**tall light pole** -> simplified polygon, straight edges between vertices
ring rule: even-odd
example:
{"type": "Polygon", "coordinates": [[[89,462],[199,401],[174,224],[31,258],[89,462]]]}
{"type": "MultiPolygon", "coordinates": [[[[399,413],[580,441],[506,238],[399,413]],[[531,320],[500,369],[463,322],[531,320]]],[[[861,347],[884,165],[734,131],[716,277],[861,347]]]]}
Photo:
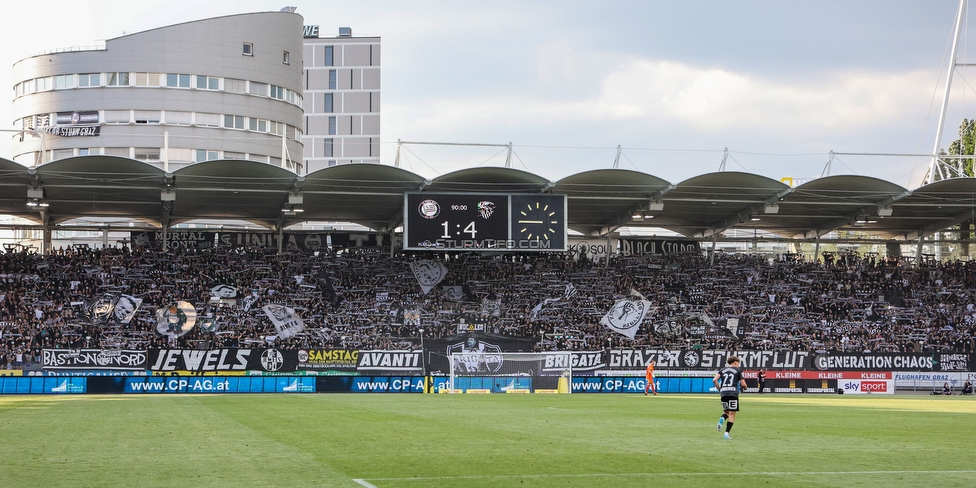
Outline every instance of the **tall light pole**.
{"type": "Polygon", "coordinates": [[[422,375],[424,387],[424,393],[428,393],[428,383],[426,371],[426,357],[424,345],[424,329],[419,327],[418,331],[420,335],[421,349],[421,359],[422,375]]]}
{"type": "Polygon", "coordinates": [[[422,372],[425,377],[426,375],[426,362],[424,352],[424,328],[420,328],[418,331],[420,335],[421,348],[422,356],[422,372]]]}

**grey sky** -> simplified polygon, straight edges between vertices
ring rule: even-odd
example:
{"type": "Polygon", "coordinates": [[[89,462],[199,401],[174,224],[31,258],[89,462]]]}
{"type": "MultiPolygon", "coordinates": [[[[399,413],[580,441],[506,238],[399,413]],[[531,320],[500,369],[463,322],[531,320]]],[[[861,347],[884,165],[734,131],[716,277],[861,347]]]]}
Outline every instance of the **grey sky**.
{"type": "MultiPolygon", "coordinates": [[[[519,1],[459,2],[423,1],[294,2],[306,23],[319,25],[323,35],[334,35],[340,25],[352,27],[354,35],[382,36],[382,162],[393,164],[397,140],[515,144],[516,166],[555,180],[576,172],[612,166],[618,143],[623,149],[622,167],[647,172],[673,182],[718,170],[724,147],[730,148],[729,169],[756,173],[776,179],[787,177],[805,179],[821,176],[830,152],[930,153],[932,149],[944,81],[944,60],[957,6],[955,0],[778,2],[770,1],[519,1]]],[[[10,67],[17,59],[46,50],[78,45],[161,26],[227,14],[280,9],[285,3],[262,1],[80,1],[8,5],[0,34],[4,46],[0,84],[11,88],[10,67]]],[[[401,159],[406,168],[429,177],[480,164],[501,165],[505,157],[496,149],[411,146],[401,159]]],[[[909,187],[917,186],[928,163],[926,158],[839,156],[831,172],[875,176],[909,187]]],[[[957,72],[943,147],[954,138],[961,118],[976,116],[974,95],[967,70],[957,72]]],[[[11,127],[10,102],[0,102],[0,127],[11,127]]],[[[0,156],[10,157],[9,141],[0,141],[0,156]]],[[[966,29],[963,46],[973,41],[966,29]]]]}

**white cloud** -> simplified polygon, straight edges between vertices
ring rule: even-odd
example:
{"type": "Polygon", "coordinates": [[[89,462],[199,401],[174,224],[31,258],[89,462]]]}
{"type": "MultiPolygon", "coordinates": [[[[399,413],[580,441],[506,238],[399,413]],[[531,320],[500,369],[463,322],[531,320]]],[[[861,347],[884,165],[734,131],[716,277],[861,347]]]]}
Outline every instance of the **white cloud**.
{"type": "MultiPolygon", "coordinates": [[[[722,69],[695,67],[673,62],[638,59],[631,61],[605,76],[600,84],[603,88],[586,99],[564,96],[559,99],[512,96],[466,97],[462,99],[443,99],[414,106],[391,102],[384,111],[391,123],[409,115],[410,125],[430,133],[462,131],[466,128],[488,124],[496,126],[517,126],[547,124],[623,123],[645,125],[679,124],[689,130],[730,131],[762,130],[783,133],[795,133],[806,130],[850,132],[862,127],[876,127],[925,105],[932,89],[931,75],[922,72],[895,73],[850,72],[827,75],[818,80],[763,79],[722,69]]],[[[560,64],[557,69],[567,74],[579,68],[560,64]]]]}
{"type": "Polygon", "coordinates": [[[631,62],[605,77],[602,94],[594,102],[598,114],[607,119],[673,119],[691,127],[712,130],[727,128],[787,128],[791,131],[805,128],[836,129],[883,124],[892,118],[926,103],[933,81],[928,73],[916,72],[902,73],[854,72],[830,74],[817,80],[763,79],[722,69],[696,67],[668,61],[655,61],[640,59],[631,62]]]}

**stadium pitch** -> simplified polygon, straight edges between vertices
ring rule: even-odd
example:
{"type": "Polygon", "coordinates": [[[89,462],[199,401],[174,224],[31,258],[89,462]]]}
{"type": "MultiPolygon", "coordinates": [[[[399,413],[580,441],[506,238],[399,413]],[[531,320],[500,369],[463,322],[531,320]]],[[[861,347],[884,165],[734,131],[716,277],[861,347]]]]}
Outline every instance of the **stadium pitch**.
{"type": "Polygon", "coordinates": [[[344,487],[615,486],[869,486],[976,486],[976,465],[972,464],[973,422],[976,400],[968,397],[886,396],[742,395],[742,408],[728,441],[715,429],[720,410],[718,395],[664,395],[586,394],[566,395],[244,394],[236,395],[0,396],[0,478],[5,486],[333,486],[344,487]]]}

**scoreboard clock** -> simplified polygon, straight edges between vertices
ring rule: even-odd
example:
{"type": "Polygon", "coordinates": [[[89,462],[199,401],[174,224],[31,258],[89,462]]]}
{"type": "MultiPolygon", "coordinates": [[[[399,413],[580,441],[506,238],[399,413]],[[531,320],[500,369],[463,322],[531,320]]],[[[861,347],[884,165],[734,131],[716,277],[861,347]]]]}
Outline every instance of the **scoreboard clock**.
{"type": "Polygon", "coordinates": [[[567,239],[566,212],[566,199],[565,195],[485,193],[434,193],[413,192],[405,194],[404,217],[404,246],[405,250],[536,251],[565,251],[567,239]]]}

